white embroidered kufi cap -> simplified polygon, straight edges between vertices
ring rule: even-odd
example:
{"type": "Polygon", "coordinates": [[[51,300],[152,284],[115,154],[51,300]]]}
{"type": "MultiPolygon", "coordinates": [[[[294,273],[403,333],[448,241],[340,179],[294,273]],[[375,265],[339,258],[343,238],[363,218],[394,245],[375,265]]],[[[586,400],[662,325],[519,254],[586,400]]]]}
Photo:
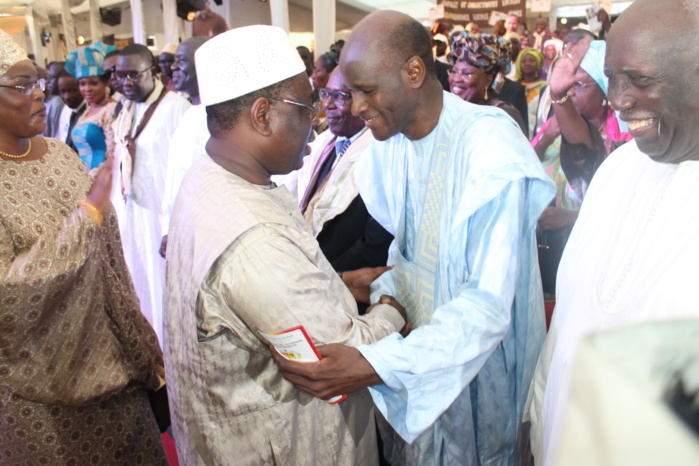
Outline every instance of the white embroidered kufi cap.
{"type": "Polygon", "coordinates": [[[11,36],[1,29],[0,30],[0,77],[5,75],[10,68],[19,62],[30,59],[21,47],[13,40],[11,36]]]}
{"type": "Polygon", "coordinates": [[[201,102],[206,106],[228,101],[290,78],[305,71],[305,66],[296,49],[286,32],[278,27],[263,25],[254,25],[230,30],[218,35],[204,43],[195,53],[195,62],[201,102]]]}

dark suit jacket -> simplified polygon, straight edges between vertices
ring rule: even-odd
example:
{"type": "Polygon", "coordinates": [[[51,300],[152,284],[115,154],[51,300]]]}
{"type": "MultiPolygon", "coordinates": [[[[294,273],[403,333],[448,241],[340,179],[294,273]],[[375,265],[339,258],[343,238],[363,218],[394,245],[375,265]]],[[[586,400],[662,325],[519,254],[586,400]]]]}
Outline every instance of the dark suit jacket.
{"type": "Polygon", "coordinates": [[[529,128],[528,115],[528,107],[526,97],[526,88],[521,84],[506,78],[500,93],[492,92],[494,98],[510,103],[518,110],[524,122],[525,128],[529,128]]]}
{"type": "Polygon", "coordinates": [[[438,60],[435,60],[435,70],[437,77],[441,84],[444,90],[448,92],[450,91],[450,87],[448,77],[448,71],[453,67],[438,60]]]}
{"type": "MultiPolygon", "coordinates": [[[[387,261],[388,249],[393,239],[392,235],[388,232],[370,216],[360,195],[357,196],[344,212],[326,223],[317,238],[322,251],[335,270],[340,272],[354,270],[365,267],[372,267],[385,266],[387,261]]],[[[357,302],[359,313],[363,315],[368,307],[365,303],[357,302]]]]}
{"type": "Polygon", "coordinates": [[[389,233],[370,216],[360,195],[358,195],[343,213],[326,223],[317,238],[321,249],[336,271],[348,271],[366,267],[374,267],[386,265],[389,246],[394,237],[389,233]]]}

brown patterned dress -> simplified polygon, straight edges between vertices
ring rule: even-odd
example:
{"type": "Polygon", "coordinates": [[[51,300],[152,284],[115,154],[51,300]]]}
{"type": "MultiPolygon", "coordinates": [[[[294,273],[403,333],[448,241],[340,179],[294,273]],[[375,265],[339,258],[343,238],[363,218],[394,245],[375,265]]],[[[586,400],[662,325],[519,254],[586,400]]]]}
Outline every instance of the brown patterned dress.
{"type": "Polygon", "coordinates": [[[45,138],[49,150],[42,159],[33,161],[0,161],[0,464],[76,464],[167,464],[157,427],[147,400],[146,388],[155,389],[159,383],[156,367],[162,364],[162,355],[154,332],[140,312],[122,253],[117,220],[113,209],[105,214],[102,229],[76,204],[90,189],[91,181],[82,162],[64,143],[45,138]]]}

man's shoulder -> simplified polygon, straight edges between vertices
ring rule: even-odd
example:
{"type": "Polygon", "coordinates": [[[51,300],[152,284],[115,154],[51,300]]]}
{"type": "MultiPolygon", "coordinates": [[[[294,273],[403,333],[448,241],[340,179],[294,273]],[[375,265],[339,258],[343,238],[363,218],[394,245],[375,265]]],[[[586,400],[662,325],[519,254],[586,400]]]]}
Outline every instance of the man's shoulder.
{"type": "Polygon", "coordinates": [[[184,114],[184,112],[190,108],[191,104],[185,99],[181,96],[175,92],[168,92],[163,98],[159,106],[158,110],[160,110],[160,107],[169,109],[168,111],[179,109],[180,113],[184,114]]]}
{"type": "Polygon", "coordinates": [[[202,212],[208,211],[215,223],[220,223],[228,212],[232,212],[234,217],[243,218],[250,224],[270,222],[281,223],[289,223],[288,218],[275,204],[262,189],[227,171],[214,162],[210,157],[204,156],[197,159],[185,176],[180,188],[177,201],[186,210],[191,211],[187,215],[197,216],[202,212]]]}
{"type": "Polygon", "coordinates": [[[496,107],[488,105],[478,105],[463,100],[458,97],[445,92],[444,106],[445,104],[445,111],[439,122],[452,126],[448,134],[453,138],[462,139],[465,133],[474,134],[478,134],[478,138],[474,138],[472,142],[483,141],[486,135],[482,131],[488,131],[490,137],[495,137],[498,139],[508,139],[510,134],[503,134],[501,138],[498,134],[502,128],[508,128],[517,132],[521,132],[514,121],[502,110],[496,107]]]}
{"type": "Polygon", "coordinates": [[[647,166],[655,164],[650,158],[639,149],[635,141],[631,140],[612,152],[604,161],[596,172],[592,182],[595,186],[596,190],[603,189],[608,182],[617,185],[620,183],[635,183],[635,174],[638,170],[642,170],[647,166]]]}

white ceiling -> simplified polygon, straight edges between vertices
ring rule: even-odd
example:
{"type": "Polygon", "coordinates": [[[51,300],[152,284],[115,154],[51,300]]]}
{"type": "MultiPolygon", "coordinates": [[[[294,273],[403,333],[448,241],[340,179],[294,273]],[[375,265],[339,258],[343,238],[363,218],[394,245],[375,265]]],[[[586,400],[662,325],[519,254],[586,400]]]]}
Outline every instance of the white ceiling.
{"type": "MultiPolygon", "coordinates": [[[[437,5],[437,0],[338,0],[338,2],[365,12],[386,9],[401,11],[419,20],[425,20],[428,16],[429,9],[437,5]]],[[[0,7],[24,4],[31,4],[36,11],[44,14],[60,12],[61,0],[0,0],[0,7]]],[[[572,15],[584,10],[580,6],[593,4],[596,0],[552,0],[555,9],[559,9],[564,6],[573,7],[565,14],[572,15]]],[[[73,7],[71,11],[76,14],[89,10],[89,0],[69,0],[73,7]]],[[[124,2],[124,0],[97,0],[102,7],[124,2]]],[[[289,0],[296,4],[308,4],[308,9],[312,4],[312,0],[289,0]]],[[[611,0],[615,3],[628,3],[628,0],[611,0]]],[[[527,0],[527,9],[531,7],[531,0],[527,0]]]]}

